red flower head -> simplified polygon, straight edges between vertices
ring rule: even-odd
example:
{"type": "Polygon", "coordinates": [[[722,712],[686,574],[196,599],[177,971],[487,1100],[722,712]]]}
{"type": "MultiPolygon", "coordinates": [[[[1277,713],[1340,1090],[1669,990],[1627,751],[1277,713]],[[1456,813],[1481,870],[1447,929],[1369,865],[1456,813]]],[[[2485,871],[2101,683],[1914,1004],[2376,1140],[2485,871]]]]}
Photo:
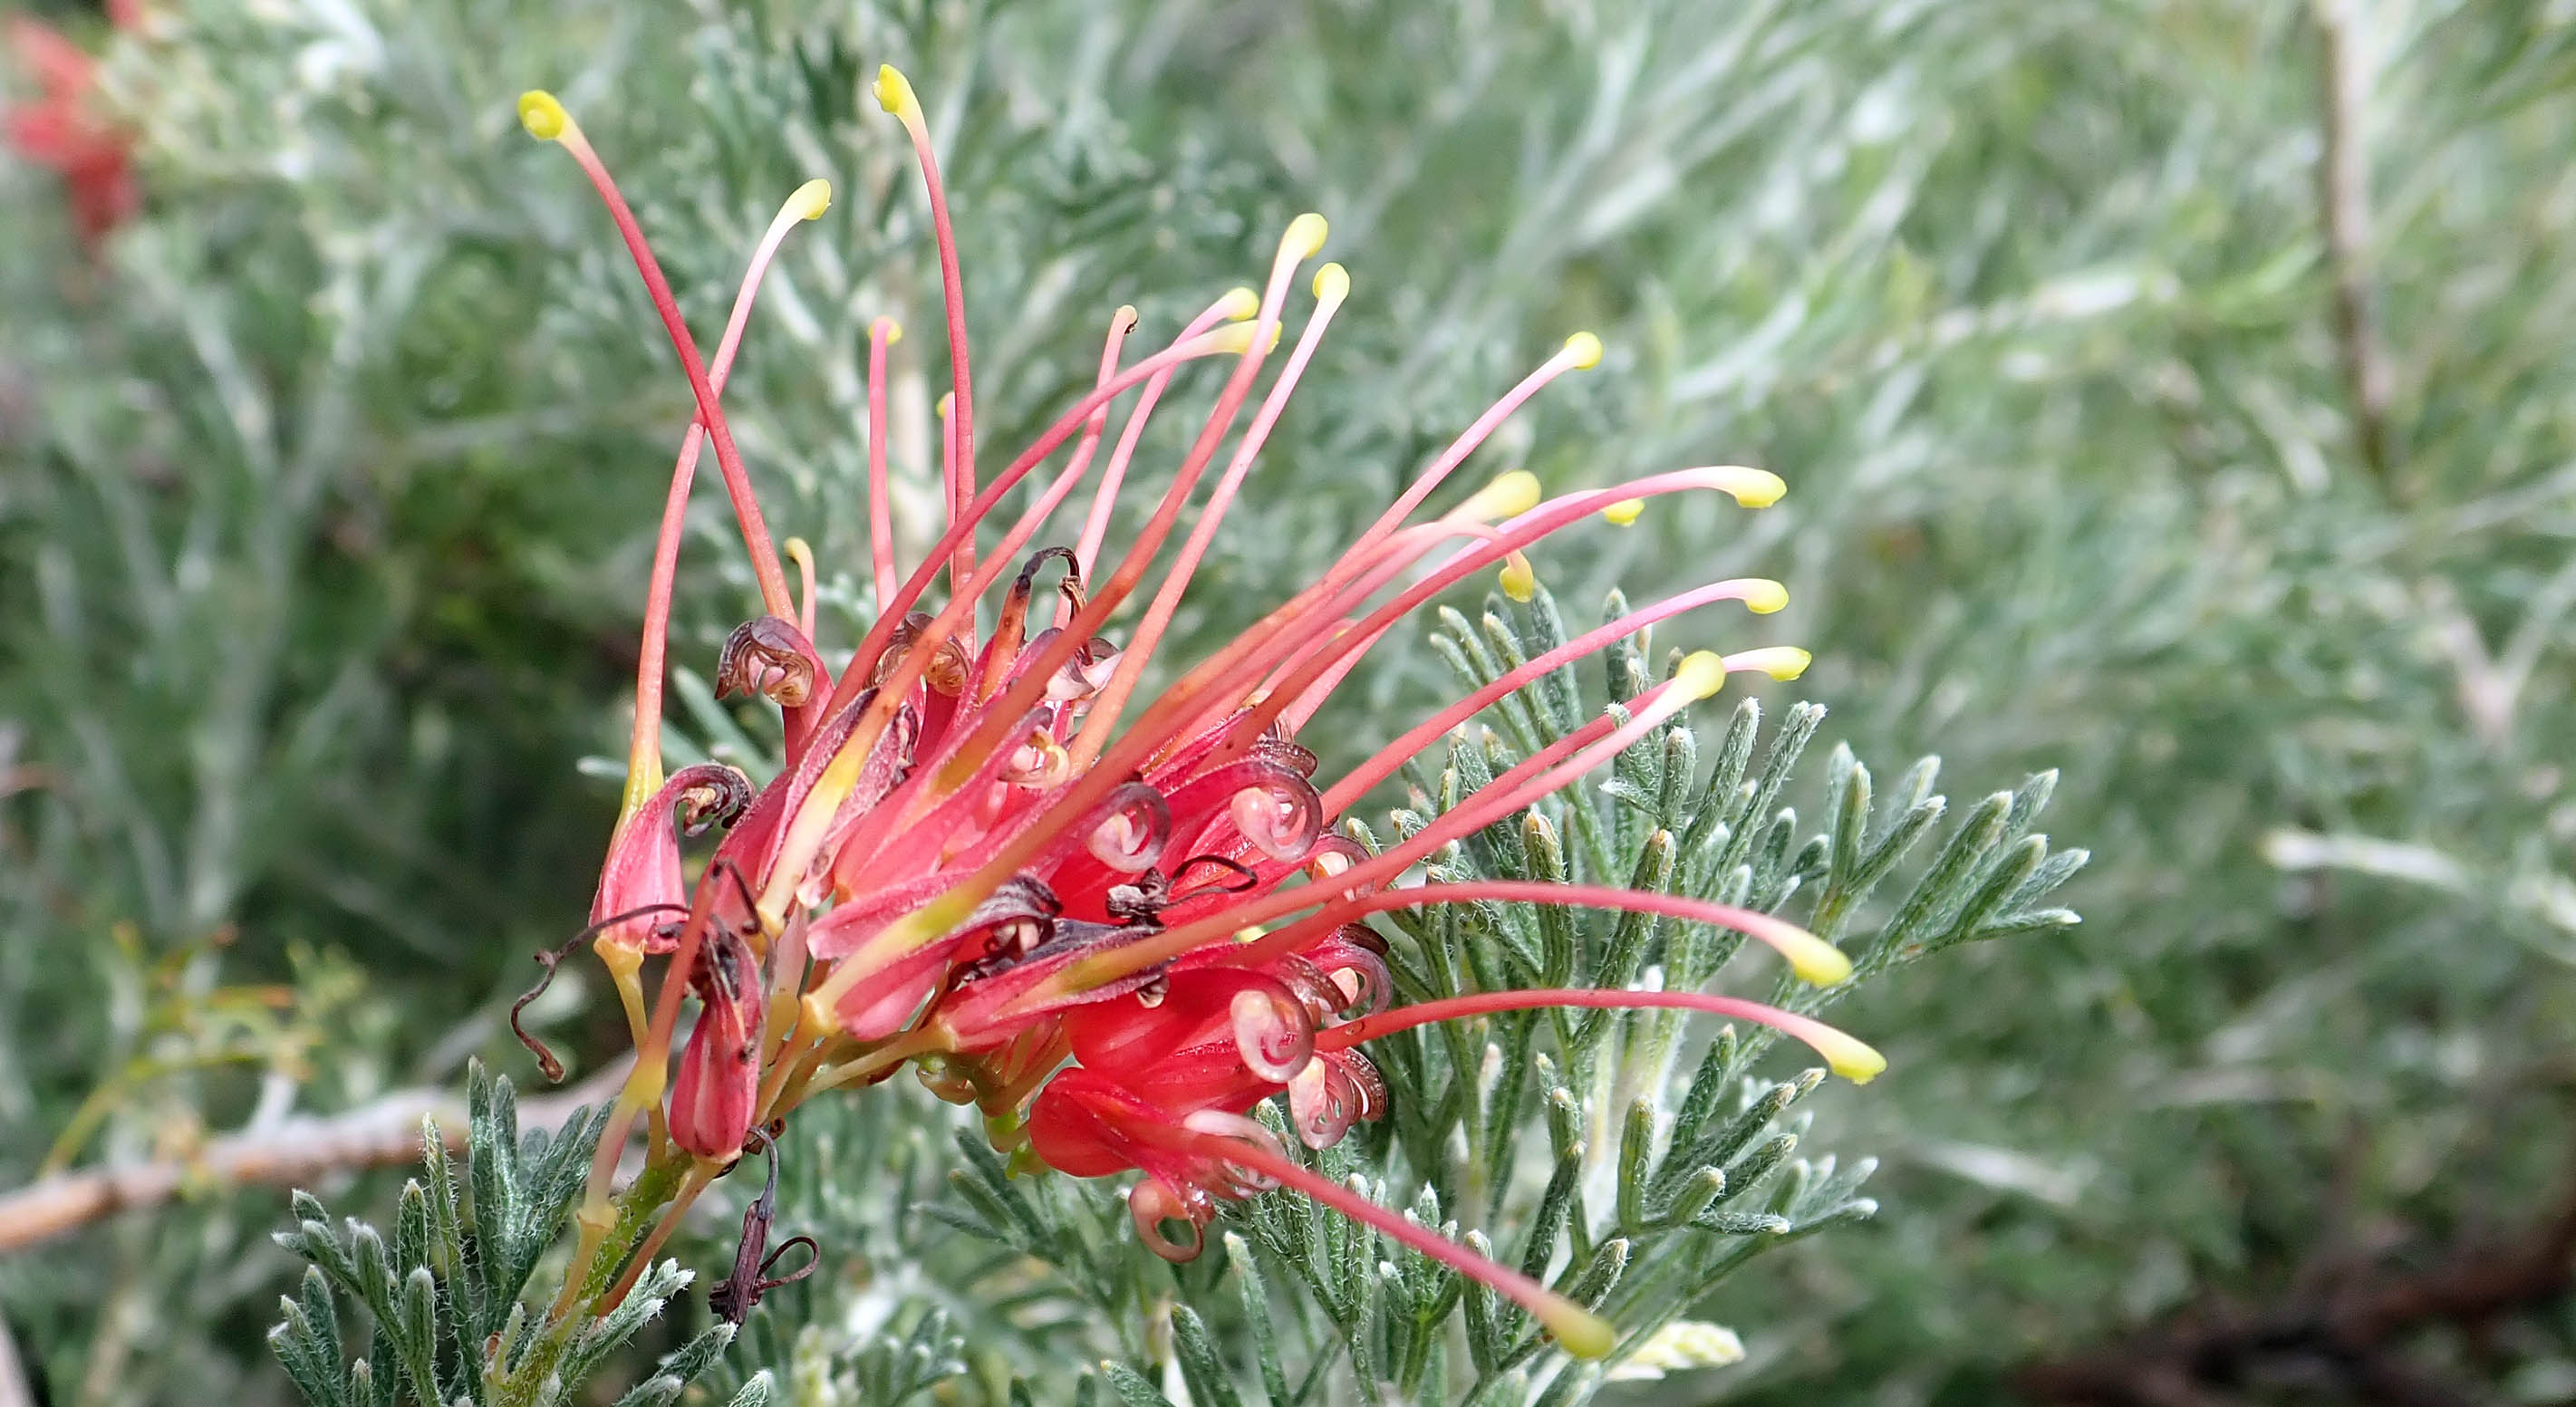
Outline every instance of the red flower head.
{"type": "Polygon", "coordinates": [[[1577,1353],[1607,1352],[1609,1327],[1542,1287],[1316,1176],[1249,1113],[1282,1096],[1297,1138],[1322,1149],[1388,1105],[1365,1042],[1428,1022],[1526,1007],[1684,1007],[1770,1025],[1808,1043],[1854,1080],[1882,1068],[1875,1051],[1832,1028],[1772,1007],[1703,993],[1570,990],[1480,993],[1398,1007],[1370,913],[1462,901],[1596,906],[1736,929],[1773,946],[1810,982],[1840,982],[1851,965],[1828,943],[1767,915],[1661,893],[1518,881],[1399,884],[1436,853],[1591,773],[1747,668],[1792,678],[1807,658],[1791,648],[1689,656],[1669,680],[1552,743],[1382,854],[1339,833],[1347,811],[1412,756],[1513,692],[1676,613],[1727,600],[1767,613],[1787,599],[1774,581],[1726,580],[1644,608],[1513,668],[1326,786],[1298,736],[1377,641],[1422,603],[1484,571],[1525,600],[1535,585],[1527,549],[1594,516],[1625,524],[1658,495],[1717,492],[1758,508],[1783,492],[1777,477],[1754,468],[1688,468],[1547,500],[1533,476],[1515,470],[1426,521],[1416,513],[1505,418],[1555,378],[1598,362],[1600,342],[1581,333],[1485,412],[1311,585],[1157,690],[1147,687],[1186,590],[1351,283],[1338,263],[1313,275],[1311,313],[1256,403],[1298,268],[1324,244],[1326,222],[1311,213],[1290,223],[1262,289],[1226,292],[1157,348],[1131,360],[1132,308],[1112,315],[1094,388],[989,479],[980,461],[958,263],[935,154],[911,87],[889,67],[876,92],[909,133],[928,186],[954,374],[941,449],[947,532],[907,576],[892,557],[885,435],[889,319],[871,327],[869,398],[871,569],[879,615],[836,673],[815,645],[811,554],[791,539],[804,603],[791,594],[718,401],[759,278],[788,229],[829,202],[820,181],[797,192],[759,245],[712,364],[702,360],[624,200],[580,130],[549,95],[522,98],[523,121],[573,154],[602,195],[663,319],[697,401],[662,523],[648,608],[625,812],[593,918],[657,906],[600,946],[629,992],[646,950],[672,955],[649,1024],[631,995],[642,1059],[621,1113],[656,1104],[684,992],[703,1002],[667,1105],[668,1136],[710,1170],[730,1160],[751,1128],[834,1086],[869,1084],[915,1062],[934,1088],[991,1116],[1000,1142],[1071,1176],[1140,1175],[1128,1198],[1140,1235],[1161,1254],[1186,1259],[1220,1202],[1290,1185],[1514,1296],[1577,1353]],[[718,682],[778,702],[787,724],[784,769],[743,806],[695,769],[662,781],[658,735],[665,627],[686,496],[701,445],[712,445],[754,563],[763,611],[725,646],[718,682]],[[1203,359],[1228,368],[1214,406],[1132,542],[1112,554],[1107,529],[1146,424],[1181,367],[1203,359]],[[685,797],[689,818],[739,815],[675,920],[682,889],[672,815],[685,797]],[[1114,403],[1133,397],[1070,546],[1034,547],[1099,460],[1114,403]],[[1006,522],[999,506],[1027,482],[1026,507],[1006,522]],[[976,608],[998,589],[991,630],[979,634],[976,608]],[[1134,602],[1121,644],[1103,633],[1134,602]]]}

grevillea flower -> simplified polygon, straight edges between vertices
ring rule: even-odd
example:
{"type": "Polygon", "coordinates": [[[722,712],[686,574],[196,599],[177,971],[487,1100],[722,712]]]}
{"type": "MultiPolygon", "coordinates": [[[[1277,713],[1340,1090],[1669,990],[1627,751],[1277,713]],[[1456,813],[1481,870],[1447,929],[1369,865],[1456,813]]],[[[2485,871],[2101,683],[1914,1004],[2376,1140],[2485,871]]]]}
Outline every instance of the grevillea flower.
{"type": "MultiPolygon", "coordinates": [[[[1278,1098],[1299,1141],[1323,1149],[1388,1106],[1366,1042],[1429,1022],[1535,1007],[1688,1008],[1779,1028],[1858,1081],[1883,1067],[1869,1046],[1804,1016],[1722,995],[1577,989],[1476,993],[1398,1006],[1371,914],[1455,902],[1585,905],[1735,929],[1772,946],[1809,982],[1839,983],[1851,966],[1832,945],[1769,915],[1667,894],[1531,881],[1406,882],[1442,849],[1579,781],[1746,669],[1794,678],[1807,655],[1785,647],[1687,657],[1667,680],[1542,749],[1400,843],[1375,854],[1341,832],[1341,819],[1404,761],[1525,685],[1680,612],[1728,600],[1767,613],[1787,599],[1768,579],[1721,581],[1646,607],[1530,660],[1417,725],[1350,773],[1318,783],[1318,757],[1296,741],[1372,647],[1420,604],[1486,571],[1527,600],[1532,546],[1595,516],[1623,524],[1660,495],[1719,493],[1760,508],[1784,489],[1764,470],[1702,466],[1546,499],[1531,474],[1508,472],[1433,517],[1420,511],[1499,424],[1555,378],[1596,364],[1601,344],[1580,333],[1485,412],[1312,582],[1208,657],[1179,667],[1161,649],[1187,589],[1352,283],[1338,263],[1319,268],[1299,332],[1264,388],[1298,269],[1325,243],[1325,220],[1309,213],[1289,224],[1261,289],[1232,289],[1140,356],[1133,308],[1111,315],[1093,390],[998,469],[978,442],[958,261],[934,149],[912,89],[889,67],[875,91],[909,136],[924,175],[940,261],[953,377],[942,448],[946,533],[907,575],[893,558],[885,430],[891,320],[871,326],[868,428],[873,624],[846,656],[817,646],[811,551],[787,542],[803,590],[791,590],[719,403],[762,274],[788,231],[829,204],[820,181],[796,192],[758,245],[712,362],[702,359],[636,222],[598,156],[555,98],[530,92],[519,109],[530,132],[563,145],[598,188],[664,322],[697,402],[672,480],[652,572],[624,809],[594,903],[597,944],[624,996],[641,1056],[615,1125],[651,1111],[657,1151],[692,1160],[675,1207],[739,1154],[754,1129],[830,1089],[871,1084],[910,1064],[943,1096],[981,1107],[999,1145],[1070,1176],[1134,1175],[1128,1203],[1146,1244],[1185,1260],[1221,1203],[1287,1185],[1511,1295],[1578,1354],[1607,1352],[1609,1326],[1547,1289],[1319,1177],[1250,1113],[1278,1098]],[[763,598],[716,662],[720,688],[765,696],[782,710],[785,765],[761,788],[718,766],[662,776],[659,739],[665,634],[687,494],[702,447],[713,447],[763,598]],[[1181,369],[1202,360],[1225,371],[1212,407],[1133,538],[1114,551],[1107,531],[1146,425],[1181,369]],[[694,883],[683,880],[680,829],[720,821],[730,829],[694,883]],[[667,1092],[664,1077],[685,995],[701,1003],[667,1092]],[[639,973],[651,953],[670,961],[648,1014],[639,973]]],[[[604,1237],[616,1138],[604,1141],[582,1221],[584,1265],[604,1237]]]]}
{"type": "MultiPolygon", "coordinates": [[[[12,15],[7,20],[8,48],[38,89],[39,98],[7,107],[0,120],[9,147],[30,161],[52,169],[63,180],[77,231],[92,247],[140,208],[140,189],[134,176],[130,136],[96,108],[96,61],[61,32],[26,15],[12,15]]],[[[137,6],[130,1],[109,6],[118,27],[130,28],[140,21],[137,6]]]]}

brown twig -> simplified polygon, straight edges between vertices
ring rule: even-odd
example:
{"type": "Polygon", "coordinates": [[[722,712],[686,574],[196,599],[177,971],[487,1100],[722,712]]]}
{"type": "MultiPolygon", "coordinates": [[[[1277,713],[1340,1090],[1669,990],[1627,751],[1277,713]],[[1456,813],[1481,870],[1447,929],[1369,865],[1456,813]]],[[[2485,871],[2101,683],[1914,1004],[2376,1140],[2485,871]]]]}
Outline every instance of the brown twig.
{"type": "MultiPolygon", "coordinates": [[[[0,1197],[0,1255],[20,1250],[115,1214],[156,1207],[200,1189],[302,1185],[333,1171],[404,1164],[420,1156],[422,1120],[435,1117],[450,1147],[463,1147],[468,1118],[462,1098],[442,1090],[405,1090],[333,1116],[287,1120],[217,1138],[191,1158],[80,1170],[48,1177],[0,1197]]],[[[621,1061],[566,1090],[521,1101],[522,1126],[561,1127],[578,1107],[611,1097],[626,1075],[621,1061]]]]}
{"type": "Polygon", "coordinates": [[[2403,1353],[2414,1332],[2440,1325],[2474,1328],[2576,1291],[2576,1177],[2550,1212],[2518,1235],[2462,1242],[2414,1270],[2361,1264],[2259,1312],[2224,1304],[2203,1305],[2158,1328],[2092,1353],[2032,1365],[2017,1376],[2020,1391],[2035,1401],[2075,1407],[2223,1407],[2241,1400],[2232,1389],[2300,1379],[2334,1386],[2357,1402],[2403,1407],[2465,1407],[2487,1400],[2476,1392],[2444,1381],[2409,1362],[2403,1353]]]}
{"type": "Polygon", "coordinates": [[[2313,13],[2318,36],[2323,131],[2319,173],[2320,199],[2333,301],[2334,331],[2342,363],[2357,449],[2365,466],[2392,500],[2405,498],[2391,459],[2387,428],[2393,381],[2380,339],[2368,268],[2372,220],[2364,113],[2369,78],[2364,58],[2358,51],[2352,0],[2314,0],[2313,13]]]}

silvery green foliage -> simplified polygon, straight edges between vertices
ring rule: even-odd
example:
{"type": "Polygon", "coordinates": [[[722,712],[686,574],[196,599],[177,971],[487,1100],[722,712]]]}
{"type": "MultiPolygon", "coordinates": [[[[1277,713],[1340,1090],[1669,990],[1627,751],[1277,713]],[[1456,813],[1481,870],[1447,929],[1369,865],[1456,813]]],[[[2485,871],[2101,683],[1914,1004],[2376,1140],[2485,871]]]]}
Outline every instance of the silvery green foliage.
{"type": "MultiPolygon", "coordinates": [[[[452,1407],[545,1407],[588,1400],[582,1389],[605,1371],[628,1369],[629,1344],[693,1278],[673,1260],[648,1267],[619,1306],[560,1336],[544,1332],[545,1298],[530,1298],[530,1279],[567,1227],[607,1113],[577,1112],[560,1132],[520,1131],[512,1087],[475,1066],[469,1077],[467,1159],[461,1181],[435,1124],[424,1129],[424,1170],[401,1189],[393,1237],[354,1217],[336,1228],[320,1201],[301,1191],[294,1196],[295,1229],[276,1234],[278,1245],[309,1262],[298,1294],[284,1299],[269,1342],[293,1383],[313,1407],[452,1407]],[[349,1358],[343,1312],[362,1316],[364,1352],[349,1358]]],[[[618,1407],[670,1407],[689,1383],[713,1365],[733,1338],[733,1326],[717,1323],[656,1363],[618,1402],[618,1407]]],[[[764,1384],[753,1383],[732,1398],[732,1407],[757,1407],[766,1400],[764,1384]]]]}
{"type": "MultiPolygon", "coordinates": [[[[606,146],[703,158],[684,175],[621,160],[653,218],[703,224],[664,252],[704,316],[775,198],[825,160],[869,229],[919,219],[861,99],[803,79],[793,47],[834,28],[853,59],[908,62],[937,114],[958,183],[976,331],[992,374],[1072,384],[1108,304],[1239,279],[1253,229],[1307,204],[1331,214],[1359,288],[1262,474],[1262,529],[1220,543],[1246,597],[1306,566],[1487,395],[1576,324],[1602,332],[1612,356],[1506,441],[1554,485],[1717,456],[1780,469],[1793,497],[1761,518],[1658,512],[1587,561],[1539,564],[1566,593],[1754,563],[1798,588],[1786,623],[1822,653],[1807,686],[1867,756],[1941,748],[1957,772],[2005,777],[2084,753],[2051,813],[2112,857],[2086,876],[2089,937],[1970,950],[1864,997],[1852,1025],[1895,1033],[1903,1096],[1837,1105],[1908,1213],[1802,1267],[1798,1327],[1752,1343],[1748,1392],[1991,1400],[2000,1365],[2222,1292],[2263,1297],[2344,1232],[2321,1189],[2348,1186],[2353,1227],[2444,1226],[2514,1208],[2563,1177],[2553,1086],[2567,1015],[2567,797],[2570,412],[2567,105],[2576,40],[2559,3],[2365,4],[2380,287],[2405,504],[2381,497],[2351,449],[2318,237],[2312,7],[2209,0],[2140,5],[1852,0],[1491,5],[770,5],[314,2],[153,6],[175,39],[111,65],[145,118],[152,215],[93,283],[62,243],[43,173],[0,162],[0,266],[12,315],[0,400],[73,423],[0,438],[11,618],[0,717],[54,786],[12,797],[0,971],[0,1121],[50,1132],[100,1075],[91,1052],[150,1046],[129,1016],[148,964],[98,973],[96,935],[135,919],[149,960],[203,939],[166,916],[221,910],[253,962],[297,938],[367,953],[372,1004],[292,1095],[325,1110],[398,1078],[446,1078],[481,1001],[578,910],[611,795],[562,787],[569,759],[607,735],[659,471],[687,410],[631,305],[592,210],[509,121],[518,87],[556,84],[606,146]],[[360,427],[282,575],[251,532],[276,501],[241,465],[202,353],[231,354],[284,426],[333,383],[320,276],[431,237],[449,253],[366,361],[360,427]],[[1022,221],[1021,158],[1059,132],[1151,172],[1104,221],[1176,227],[1142,270],[1105,257],[1037,278],[1066,223],[1022,221]],[[281,669],[227,678],[282,612],[296,622],[281,669]],[[67,650],[53,603],[70,598],[100,651],[67,650]],[[1231,209],[1246,223],[1234,244],[1192,231],[1231,209]],[[111,1042],[64,1037],[105,1006],[111,1042]]],[[[273,1298],[280,1256],[240,1253],[274,1217],[257,1194],[181,1208],[0,1265],[0,1295],[38,1368],[101,1403],[146,1402],[186,1387],[255,1396],[240,1308],[273,1298]]],[[[764,315],[732,402],[825,508],[857,501],[830,463],[799,463],[853,417],[804,385],[832,362],[764,315]]],[[[182,1076],[112,1121],[104,1149],[130,1156],[193,1108],[227,1119],[236,1089],[182,1076]]],[[[918,247],[868,235],[839,287],[931,296],[918,247]]],[[[1391,719],[1440,672],[1421,656],[1364,681],[1391,719]]],[[[1776,1300],[1760,1275],[1721,1294],[1718,1318],[1751,1326],[1776,1300]]],[[[807,289],[796,241],[789,284],[827,340],[840,307],[807,289]]],[[[693,607],[705,645],[740,613],[740,591],[693,607]]],[[[40,1136],[0,1152],[14,1178],[41,1153],[40,1136]]],[[[691,561],[727,545],[709,510],[691,561]]]]}

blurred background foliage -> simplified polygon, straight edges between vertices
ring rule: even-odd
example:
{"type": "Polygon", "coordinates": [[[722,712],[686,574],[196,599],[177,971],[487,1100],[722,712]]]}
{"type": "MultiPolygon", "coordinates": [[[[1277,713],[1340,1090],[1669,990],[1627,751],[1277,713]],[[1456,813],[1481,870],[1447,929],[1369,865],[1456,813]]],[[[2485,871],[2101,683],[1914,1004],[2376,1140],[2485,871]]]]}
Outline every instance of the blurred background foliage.
{"type": "MultiPolygon", "coordinates": [[[[516,130],[516,91],[557,88],[621,171],[698,327],[713,327],[752,236],[798,179],[831,176],[836,209],[790,243],[727,398],[778,522],[816,542],[832,607],[858,608],[855,380],[876,313],[914,328],[895,441],[921,510],[937,278],[903,149],[858,82],[886,59],[908,67],[948,152],[991,444],[1014,443],[1089,372],[1116,303],[1168,320],[1243,278],[1287,214],[1322,209],[1358,288],[1181,629],[1213,637],[1312,571],[1435,445],[1576,326],[1600,331],[1610,359],[1520,418],[1482,462],[1570,485],[1687,462],[1753,462],[1790,479],[1788,502],[1751,520],[1692,503],[1538,563],[1573,602],[1755,570],[1791,583],[1790,611],[1710,640],[1809,643],[1831,730],[1883,765],[1931,750],[1972,790],[2062,766],[2050,828],[2098,856],[2069,897],[2089,921],[2065,936],[1971,949],[1880,986],[1843,1016],[1895,1060],[1890,1078],[1821,1112],[1838,1142],[1880,1153],[1878,1221],[1797,1247],[1705,1309],[1744,1335],[1745,1363],[1623,1390],[1667,1401],[2564,1401],[2576,1397],[2567,1268],[2576,941],[2570,611],[2576,604],[2576,263],[2576,7],[2559,0],[1950,0],[888,3],[213,0],[154,5],[125,33],[73,8],[45,14],[107,57],[95,101],[135,135],[143,212],[93,249],[77,237],[52,172],[0,161],[0,1178],[188,1151],[210,1135],[456,1081],[469,1054],[516,1059],[499,1019],[534,950],[579,922],[615,792],[578,760],[617,749],[653,511],[688,402],[588,194],[516,130]],[[2556,1258],[2504,1285],[2488,1241],[2556,1258]],[[2414,1289],[2431,1310],[2371,1317],[2352,1307],[2414,1289]]],[[[258,1339],[291,1262],[267,1244],[282,1199],[258,1189],[196,1196],[0,1259],[0,1311],[57,1403],[279,1399],[258,1339]]],[[[680,658],[702,669],[748,599],[717,501],[702,495],[680,658]]],[[[1350,717],[1352,745],[1445,683],[1435,656],[1392,649],[1350,717]]],[[[910,1373],[894,1348],[836,1371],[875,1401],[910,1373]]],[[[567,982],[553,1009],[614,1045],[615,1011],[567,982]]]]}

